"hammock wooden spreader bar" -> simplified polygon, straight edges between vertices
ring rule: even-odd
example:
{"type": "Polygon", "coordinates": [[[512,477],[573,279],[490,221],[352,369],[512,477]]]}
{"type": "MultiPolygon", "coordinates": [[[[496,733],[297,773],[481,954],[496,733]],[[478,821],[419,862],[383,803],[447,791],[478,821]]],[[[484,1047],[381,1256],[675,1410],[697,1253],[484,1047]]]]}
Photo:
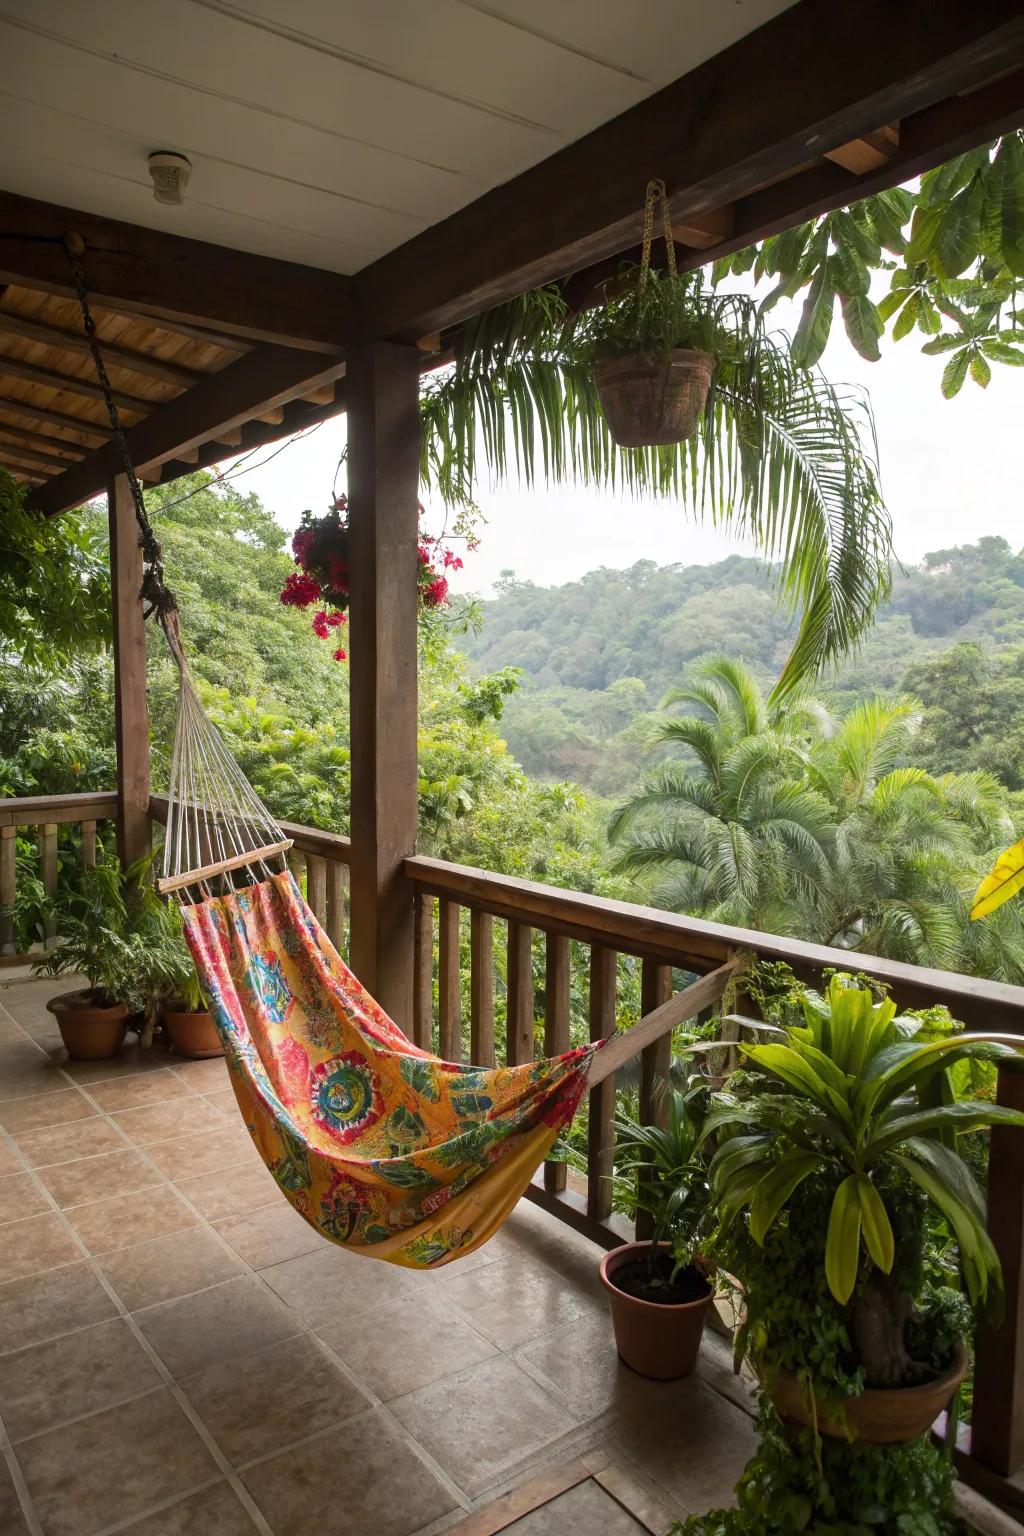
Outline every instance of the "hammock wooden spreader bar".
{"type": "Polygon", "coordinates": [[[747,957],[737,955],[666,1001],[644,1017],[635,1025],[610,1039],[595,1056],[588,1079],[588,1088],[593,1088],[622,1067],[630,1059],[656,1040],[718,1001],[723,997],[731,981],[747,967],[747,957]]]}

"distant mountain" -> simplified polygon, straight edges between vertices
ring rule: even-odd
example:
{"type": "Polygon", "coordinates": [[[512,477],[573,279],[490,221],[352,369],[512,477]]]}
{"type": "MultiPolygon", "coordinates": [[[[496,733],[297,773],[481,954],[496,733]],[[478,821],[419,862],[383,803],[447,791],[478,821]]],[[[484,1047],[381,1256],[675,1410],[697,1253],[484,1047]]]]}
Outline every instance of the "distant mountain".
{"type": "MultiPolygon", "coordinates": [[[[564,586],[543,588],[504,572],[495,598],[485,603],[483,631],[461,643],[476,668],[485,673],[510,664],[524,669],[523,687],[507,706],[504,727],[509,746],[530,773],[553,778],[572,778],[604,794],[618,794],[634,781],[644,758],[654,711],[667,688],[679,682],[694,659],[712,650],[738,656],[767,682],[775,676],[791,645],[795,626],[774,592],[771,570],[758,560],[735,556],[705,567],[639,562],[627,570],[600,569],[564,586]]],[[[875,691],[900,689],[910,668],[952,646],[969,640],[995,652],[1024,644],[1024,561],[1003,538],[990,537],[973,544],[931,552],[919,566],[895,573],[892,594],[858,652],[821,683],[819,691],[840,709],[875,691]]]]}

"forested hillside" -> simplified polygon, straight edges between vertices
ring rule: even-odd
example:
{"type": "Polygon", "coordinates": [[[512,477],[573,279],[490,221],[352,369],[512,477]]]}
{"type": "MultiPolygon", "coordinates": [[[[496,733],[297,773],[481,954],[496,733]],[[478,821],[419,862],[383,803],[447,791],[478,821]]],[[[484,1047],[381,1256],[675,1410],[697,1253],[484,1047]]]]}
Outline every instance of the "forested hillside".
{"type": "MultiPolygon", "coordinates": [[[[522,668],[522,689],[509,701],[502,727],[511,750],[529,773],[556,779],[571,778],[603,794],[618,794],[632,786],[655,733],[657,705],[695,659],[707,653],[726,653],[745,663],[761,683],[772,683],[791,644],[795,627],[777,600],[769,570],[760,561],[736,556],[708,566],[660,566],[645,560],[624,571],[601,569],[562,587],[542,588],[505,572],[496,598],[484,604],[483,628],[459,644],[482,672],[510,664],[522,668]]],[[[913,693],[926,707],[921,742],[924,763],[935,772],[984,766],[1015,790],[1024,783],[1024,561],[1002,538],[982,538],[979,543],[931,552],[919,566],[895,572],[892,594],[859,650],[817,690],[837,712],[879,691],[913,693]]]]}

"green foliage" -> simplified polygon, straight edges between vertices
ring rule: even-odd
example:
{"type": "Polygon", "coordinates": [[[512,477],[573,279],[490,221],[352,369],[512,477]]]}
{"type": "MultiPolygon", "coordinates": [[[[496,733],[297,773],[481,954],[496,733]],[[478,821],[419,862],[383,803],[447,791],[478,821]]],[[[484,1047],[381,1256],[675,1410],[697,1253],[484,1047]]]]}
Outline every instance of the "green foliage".
{"type": "Polygon", "coordinates": [[[34,975],[52,977],[78,973],[88,978],[91,1000],[100,1005],[124,1003],[133,1011],[143,1011],[149,998],[142,978],[146,959],[147,922],[137,922],[136,906],[157,899],[141,884],[145,871],[140,865],[123,872],[116,858],[110,858],[83,872],[79,889],[61,889],[51,905],[51,918],[60,937],[57,945],[32,967],[34,975]]]}
{"type": "Polygon", "coordinates": [[[767,334],[756,306],[744,299],[717,300],[706,292],[702,272],[660,283],[652,279],[650,298],[628,294],[604,311],[570,312],[557,286],[537,291],[487,313],[467,327],[454,369],[427,388],[422,401],[424,474],[450,499],[471,499],[481,447],[491,473],[559,483],[566,479],[671,494],[739,535],[752,538],[778,565],[778,583],[792,610],[801,616],[793,649],[776,688],[784,693],[806,674],[845,653],[865,628],[889,585],[890,528],[877,483],[871,413],[864,397],[839,393],[819,374],[795,365],[784,340],[767,334]],[[705,334],[717,360],[709,399],[694,438],[669,449],[619,450],[606,432],[589,358],[634,338],[651,325],[660,345],[670,336],[705,334]]]}
{"type": "Polygon", "coordinates": [[[877,362],[886,327],[894,343],[916,331],[923,338],[922,351],[942,361],[941,393],[954,398],[969,377],[983,389],[990,383],[992,363],[1024,367],[1024,328],[1018,314],[1024,283],[1024,132],[1018,130],[987,146],[976,148],[923,175],[918,189],[891,189],[763,241],[758,247],[723,258],[713,266],[714,281],[753,270],[755,280],[776,280],[763,305],[767,311],[780,299],[808,290],[793,347],[795,361],[809,367],[819,360],[828,341],[838,301],[848,339],[863,357],[877,362]],[[871,296],[874,276],[889,273],[889,291],[877,301],[871,296]]]}
{"type": "Polygon", "coordinates": [[[698,1080],[685,1091],[667,1091],[664,1126],[643,1125],[620,1110],[615,1119],[616,1146],[614,1192],[616,1206],[634,1217],[641,1210],[651,1216],[652,1278],[659,1274],[653,1267],[654,1256],[661,1247],[668,1247],[674,1262],[670,1281],[696,1258],[707,1229],[710,1207],[706,1168],[698,1153],[708,1104],[708,1089],[698,1080]]]}
{"type": "Polygon", "coordinates": [[[6,470],[0,468],[0,647],[7,656],[29,666],[58,667],[77,652],[101,646],[108,638],[110,626],[110,589],[101,542],[90,519],[77,514],[48,519],[27,509],[23,490],[6,470]]]}

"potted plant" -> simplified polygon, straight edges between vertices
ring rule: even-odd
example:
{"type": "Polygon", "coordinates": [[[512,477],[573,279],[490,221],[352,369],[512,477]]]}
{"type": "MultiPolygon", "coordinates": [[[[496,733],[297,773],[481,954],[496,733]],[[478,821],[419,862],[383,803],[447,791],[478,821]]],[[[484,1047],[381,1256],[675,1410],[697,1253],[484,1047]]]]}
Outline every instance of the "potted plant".
{"type": "Polygon", "coordinates": [[[801,1023],[790,1025],[782,1042],[742,1046],[750,1071],[733,1079],[705,1124],[720,1142],[708,1172],[720,1226],[720,1247],[745,1286],[747,1315],[743,1344],[780,1415],[830,1437],[854,1436],[878,1444],[908,1441],[925,1433],[953,1396],[968,1367],[967,1347],[949,1330],[949,1308],[930,1292],[923,1272],[930,1220],[944,1222],[958,1245],[966,1298],[977,1313],[997,1314],[1002,1302],[1000,1263],[986,1231],[982,1194],[955,1138],[998,1123],[1024,1125],[1024,1115],[980,1099],[956,1100],[948,1073],[960,1061],[994,1060],[1011,1049],[997,1040],[932,1029],[918,1017],[899,1017],[891,1000],[876,1001],[869,987],[837,974],[823,995],[800,989],[801,1023]],[[802,1326],[773,1312],[776,1279],[771,1266],[795,1264],[814,1276],[802,1326]]]}
{"type": "Polygon", "coordinates": [[[60,893],[49,908],[59,938],[56,946],[32,967],[34,976],[85,975],[87,987],[51,997],[46,1006],[54,1014],[68,1055],[74,1059],[96,1059],[114,1056],[123,1042],[131,1013],[141,1006],[140,977],[142,952],[128,905],[126,880],[115,857],[83,871],[79,889],[60,893]]]}
{"type": "Polygon", "coordinates": [[[201,1059],[223,1055],[223,1048],[215,1023],[207,1008],[192,958],[184,940],[180,910],[176,904],[162,900],[151,888],[147,888],[137,920],[139,931],[145,934],[145,957],[143,979],[146,992],[146,1010],[149,1021],[159,1018],[175,1051],[182,1056],[201,1059]]]}
{"type": "Polygon", "coordinates": [[[652,1239],[625,1244],[606,1254],[600,1263],[600,1280],[609,1295],[618,1354],[626,1364],[643,1376],[666,1380],[689,1376],[695,1366],[706,1316],[715,1292],[698,1252],[710,1208],[706,1172],[696,1153],[702,1132],[701,1105],[707,1090],[700,1088],[669,1093],[665,1126],[643,1126],[624,1116],[616,1117],[617,1151],[625,1159],[617,1165],[615,1184],[618,1205],[632,1214],[645,1211],[651,1220],[652,1239]]]}

